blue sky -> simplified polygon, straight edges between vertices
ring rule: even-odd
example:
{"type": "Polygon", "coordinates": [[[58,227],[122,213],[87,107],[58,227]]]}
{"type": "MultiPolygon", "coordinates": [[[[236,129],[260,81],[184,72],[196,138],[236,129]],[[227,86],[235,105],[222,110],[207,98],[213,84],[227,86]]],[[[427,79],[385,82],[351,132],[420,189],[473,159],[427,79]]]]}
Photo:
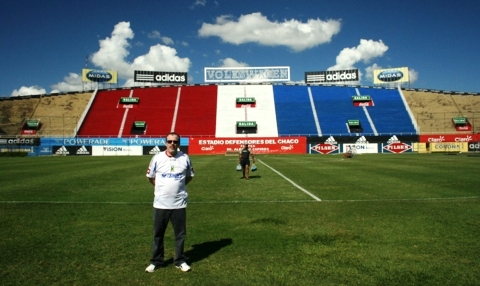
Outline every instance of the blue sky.
{"type": "Polygon", "coordinates": [[[11,96],[82,90],[81,68],[116,70],[119,76],[119,86],[133,86],[133,70],[173,71],[188,72],[190,83],[204,83],[203,67],[268,66],[290,66],[292,82],[302,82],[306,71],[322,71],[335,69],[358,68],[361,74],[360,85],[373,85],[372,74],[373,69],[408,67],[410,72],[410,87],[469,92],[480,92],[480,81],[477,76],[480,65],[480,0],[441,1],[433,0],[375,1],[371,0],[251,1],[212,0],[146,1],[102,1],[18,0],[0,2],[0,16],[4,25],[0,34],[0,96],[11,96]]]}

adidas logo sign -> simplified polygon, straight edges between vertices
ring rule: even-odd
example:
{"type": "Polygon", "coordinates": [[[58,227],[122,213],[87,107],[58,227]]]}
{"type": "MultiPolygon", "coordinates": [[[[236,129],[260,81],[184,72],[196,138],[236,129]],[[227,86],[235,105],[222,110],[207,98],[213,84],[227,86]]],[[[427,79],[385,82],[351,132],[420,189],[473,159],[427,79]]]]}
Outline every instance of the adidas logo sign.
{"type": "Polygon", "coordinates": [[[365,136],[361,136],[356,142],[357,144],[361,144],[370,143],[366,140],[365,136]]]}
{"type": "Polygon", "coordinates": [[[327,144],[337,144],[337,143],[334,138],[335,137],[331,136],[324,142],[327,144]]]}
{"type": "Polygon", "coordinates": [[[60,155],[64,155],[69,154],[69,151],[65,148],[67,147],[63,146],[59,148],[55,153],[55,154],[60,155]]]}
{"type": "Polygon", "coordinates": [[[85,146],[83,146],[77,150],[76,154],[79,155],[88,155],[90,154],[85,146]]]}
{"type": "Polygon", "coordinates": [[[394,135],[386,142],[389,144],[396,143],[400,143],[400,139],[399,141],[396,135],[394,135]]]}
{"type": "Polygon", "coordinates": [[[157,146],[156,146],[148,152],[150,153],[148,154],[159,154],[161,151],[159,147],[157,146]]]}

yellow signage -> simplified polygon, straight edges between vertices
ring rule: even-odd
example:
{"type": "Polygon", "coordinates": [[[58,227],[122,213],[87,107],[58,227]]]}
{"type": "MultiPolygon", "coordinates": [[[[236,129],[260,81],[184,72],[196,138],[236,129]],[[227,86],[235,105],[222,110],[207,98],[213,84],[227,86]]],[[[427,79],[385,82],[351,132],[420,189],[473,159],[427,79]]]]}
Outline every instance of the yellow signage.
{"type": "Polygon", "coordinates": [[[444,142],[440,143],[430,143],[430,151],[433,152],[446,152],[451,153],[468,152],[468,142],[444,142]]]}

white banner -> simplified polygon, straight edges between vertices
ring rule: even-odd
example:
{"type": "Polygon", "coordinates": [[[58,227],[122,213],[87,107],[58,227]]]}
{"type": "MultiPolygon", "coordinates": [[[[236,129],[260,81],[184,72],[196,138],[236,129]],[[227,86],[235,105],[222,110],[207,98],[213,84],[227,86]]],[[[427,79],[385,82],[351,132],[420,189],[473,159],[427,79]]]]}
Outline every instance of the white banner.
{"type": "Polygon", "coordinates": [[[204,72],[205,82],[283,82],[290,81],[290,67],[284,66],[278,67],[247,67],[225,68],[204,68],[204,72]]]}
{"type": "Polygon", "coordinates": [[[136,156],[143,155],[143,146],[92,146],[92,156],[136,156]]]}
{"type": "Polygon", "coordinates": [[[378,144],[374,143],[355,143],[350,144],[342,144],[342,149],[344,153],[348,148],[353,148],[355,149],[357,154],[376,153],[378,153],[378,144]]]}

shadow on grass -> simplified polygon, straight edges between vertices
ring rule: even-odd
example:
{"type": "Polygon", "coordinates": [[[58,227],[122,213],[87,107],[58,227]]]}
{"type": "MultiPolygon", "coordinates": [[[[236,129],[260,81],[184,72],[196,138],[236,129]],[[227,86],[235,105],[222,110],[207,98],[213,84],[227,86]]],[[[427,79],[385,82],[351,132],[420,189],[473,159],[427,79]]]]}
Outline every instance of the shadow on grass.
{"type": "MultiPolygon", "coordinates": [[[[226,238],[215,241],[210,241],[198,244],[192,245],[192,249],[185,252],[185,256],[188,257],[187,264],[191,264],[202,260],[217,252],[223,248],[229,246],[233,242],[231,238],[226,238]]],[[[164,264],[165,265],[173,264],[173,258],[166,260],[164,264]]]]}
{"type": "MultiPolygon", "coordinates": [[[[258,179],[262,177],[260,175],[254,176],[250,175],[249,178],[250,179],[258,179]]],[[[242,177],[240,177],[240,179],[245,179],[242,177]]]]}

